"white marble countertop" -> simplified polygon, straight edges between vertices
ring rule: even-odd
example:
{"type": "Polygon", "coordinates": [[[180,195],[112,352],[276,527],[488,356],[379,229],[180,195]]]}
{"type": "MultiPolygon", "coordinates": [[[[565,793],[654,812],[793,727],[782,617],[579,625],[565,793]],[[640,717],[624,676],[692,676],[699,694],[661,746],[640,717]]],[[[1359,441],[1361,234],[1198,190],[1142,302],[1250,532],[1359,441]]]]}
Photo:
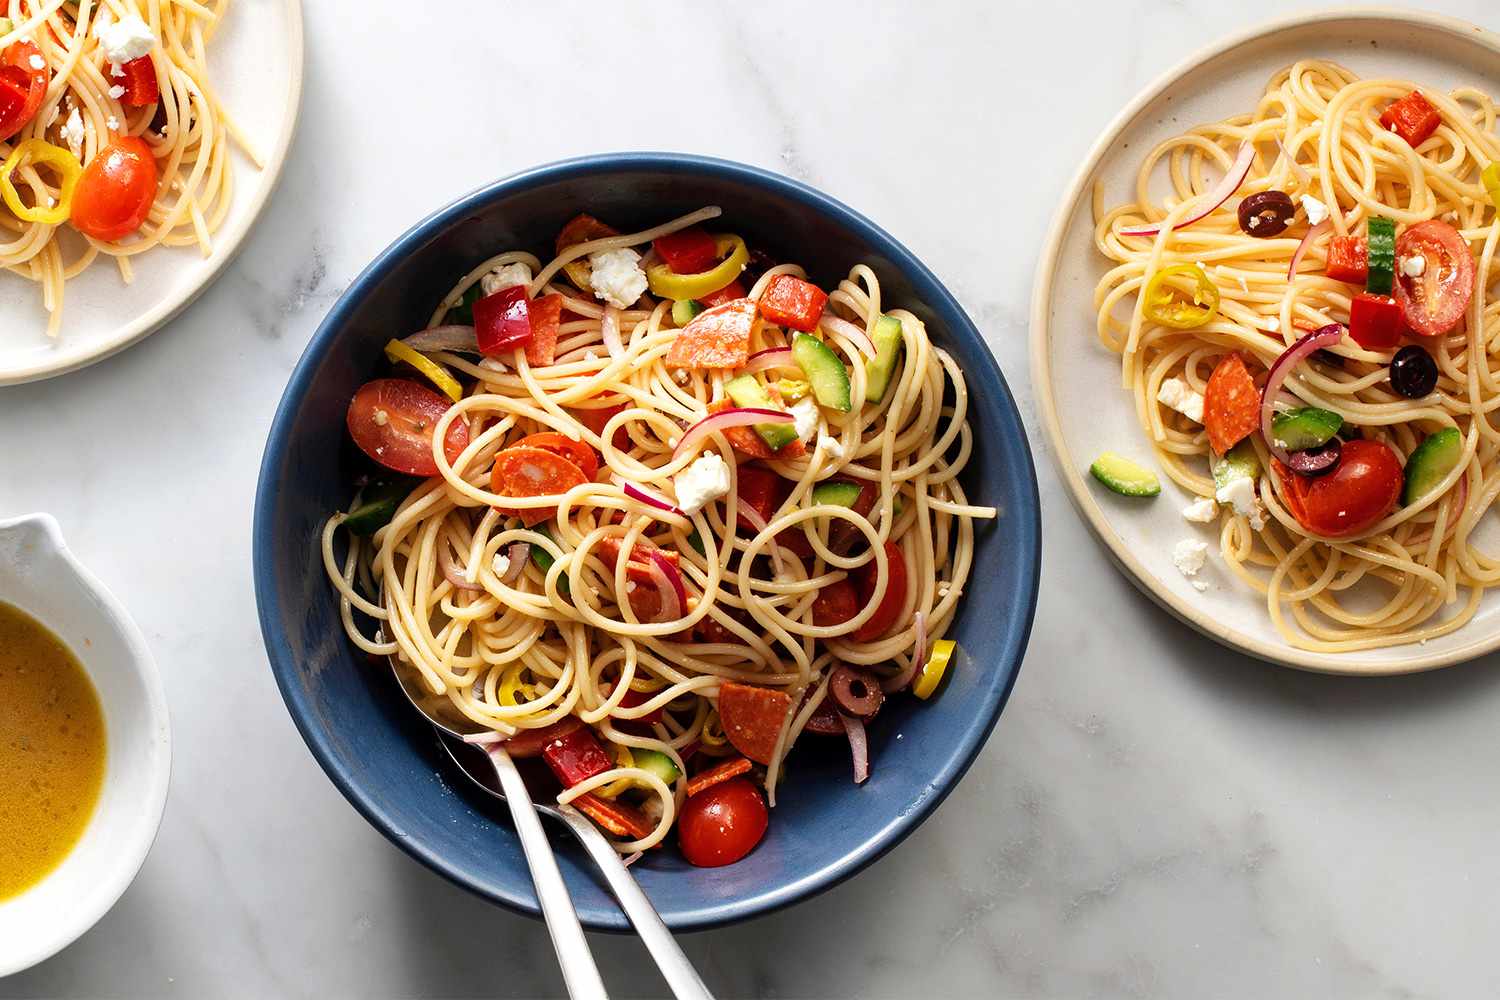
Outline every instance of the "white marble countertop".
{"type": "MultiPolygon", "coordinates": [[[[525,166],[575,154],[631,148],[681,149],[740,159],[795,175],[874,217],[933,266],[983,328],[1031,424],[1025,321],[1036,251],[1063,185],[1095,134],[1142,84],[1198,45],[1300,5],[1274,0],[1033,4],[835,5],[807,14],[802,3],[609,5],[369,0],[361,5],[309,0],[303,122],[281,190],[227,276],[163,332],[86,372],[0,392],[0,516],[42,509],[56,514],[72,547],[132,609],[161,662],[175,722],[175,776],[162,834],[138,881],[95,929],[58,957],[0,984],[0,996],[311,997],[554,995],[562,988],[542,925],[473,899],[400,853],[362,820],[324,777],[290,723],[268,669],[255,617],[249,554],[252,493],[265,433],[288,373],[326,309],[362,266],[408,225],[456,195],[525,166]]],[[[1364,682],[1294,673],[1228,653],[1166,616],[1121,578],[1078,521],[1038,443],[1045,526],[1043,590],[1031,647],[1007,713],[963,786],[907,844],[847,884],[782,914],[686,939],[686,948],[721,996],[1422,997],[1496,995],[1500,804],[1492,793],[1500,678],[1496,659],[1423,676],[1364,682]]],[[[663,987],[633,938],[594,938],[606,979],[620,995],[658,995],[663,987]]],[[[1497,27],[1489,0],[1451,0],[1435,7],[1497,27]]]]}

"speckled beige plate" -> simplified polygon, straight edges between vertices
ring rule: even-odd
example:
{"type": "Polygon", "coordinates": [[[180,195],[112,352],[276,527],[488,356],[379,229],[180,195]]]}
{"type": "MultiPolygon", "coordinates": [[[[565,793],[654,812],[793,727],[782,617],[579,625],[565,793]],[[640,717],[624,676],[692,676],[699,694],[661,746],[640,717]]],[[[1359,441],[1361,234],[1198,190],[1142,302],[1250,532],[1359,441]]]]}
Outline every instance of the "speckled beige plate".
{"type": "Polygon", "coordinates": [[[1143,592],[1188,624],[1226,645],[1277,663],[1321,672],[1371,675],[1416,672],[1466,661],[1500,646],[1500,592],[1487,595],[1475,619],[1453,634],[1427,642],[1346,654],[1312,653],[1289,646],[1270,622],[1263,597],[1233,578],[1215,554],[1199,578],[1211,585],[1201,594],[1174,568],[1170,549],[1181,538],[1198,537],[1216,549],[1213,530],[1185,522],[1179,513],[1189,498],[1177,485],[1165,481],[1162,496],[1153,502],[1131,501],[1103,490],[1086,472],[1091,460],[1106,449],[1149,461],[1152,451],[1133,411],[1133,398],[1119,387],[1119,358],[1099,344],[1094,334],[1093,288],[1107,265],[1093,247],[1090,193],[1096,178],[1102,180],[1110,203],[1128,197],[1142,150],[1197,123],[1219,119],[1251,108],[1274,71],[1312,55],[1335,60],[1363,76],[1396,75],[1445,89],[1467,83],[1500,95],[1500,37],[1473,25],[1439,15],[1397,10],[1344,8],[1298,15],[1222,40],[1168,72],[1133,100],[1098,139],[1069,187],[1049,233],[1039,265],[1032,304],[1031,349],[1033,379],[1050,449],[1077,508],[1118,564],[1143,592]]]}
{"type": "Polygon", "coordinates": [[[238,150],[234,150],[235,188],[229,212],[214,237],[214,252],[205,259],[196,247],[159,248],[134,258],[134,281],[127,287],[110,261],[100,261],[66,285],[61,335],[50,339],[39,285],[22,277],[0,271],[0,385],[40,380],[81,368],[132,345],[158,329],[199,295],[230,263],[276,187],[294,132],[300,104],[303,64],[301,0],[241,0],[230,6],[223,26],[207,50],[217,94],[266,164],[260,171],[238,150]]]}

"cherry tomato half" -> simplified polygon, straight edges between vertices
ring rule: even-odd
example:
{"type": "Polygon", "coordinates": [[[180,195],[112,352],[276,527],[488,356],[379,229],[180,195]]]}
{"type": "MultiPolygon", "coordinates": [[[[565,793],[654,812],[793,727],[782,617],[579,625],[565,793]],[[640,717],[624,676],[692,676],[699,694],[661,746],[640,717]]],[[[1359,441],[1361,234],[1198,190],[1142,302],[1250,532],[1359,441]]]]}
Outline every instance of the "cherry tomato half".
{"type": "MultiPolygon", "coordinates": [[[[433,431],[438,421],[451,406],[449,398],[412,381],[401,379],[378,379],[365,384],[355,393],[347,411],[346,422],[353,441],[372,459],[389,468],[408,475],[434,476],[439,473],[432,452],[433,431]]],[[[450,424],[444,443],[444,452],[449,462],[454,462],[469,442],[467,426],[460,418],[450,424]]]]}
{"type": "Polygon", "coordinates": [[[139,229],[147,216],[156,196],[158,173],[155,159],[147,142],[135,136],[120,136],[103,149],[85,166],[75,191],[70,220],[75,229],[93,238],[106,241],[117,240],[139,229]]]}
{"type": "Polygon", "coordinates": [[[761,840],[768,826],[768,811],[761,793],[749,780],[738,778],[715,785],[686,800],[678,820],[679,841],[683,854],[691,864],[701,867],[715,867],[733,863],[745,857],[761,840]]]}
{"type": "Polygon", "coordinates": [[[1420,336],[1436,336],[1446,333],[1458,324],[1467,309],[1474,289],[1475,265],[1468,244],[1452,226],[1434,218],[1405,229],[1396,242],[1397,270],[1394,293],[1408,327],[1420,336]],[[1406,275],[1400,263],[1415,256],[1425,259],[1424,273],[1416,276],[1406,275]]]}
{"type": "MultiPolygon", "coordinates": [[[[852,633],[849,638],[858,642],[869,642],[884,636],[895,623],[906,602],[907,590],[907,576],[905,560],[900,548],[893,541],[887,541],[884,546],[889,568],[886,592],[870,619],[852,633]]],[[[878,574],[874,559],[853,571],[852,575],[861,608],[868,604],[874,593],[878,574]]]]}
{"type": "Polygon", "coordinates": [[[1404,482],[1403,468],[1396,451],[1383,442],[1359,439],[1344,443],[1338,466],[1331,472],[1316,478],[1297,475],[1278,462],[1277,467],[1289,511],[1310,532],[1327,537],[1344,537],[1360,533],[1379,522],[1394,509],[1404,482]]]}
{"type": "Polygon", "coordinates": [[[49,81],[49,74],[44,61],[39,68],[33,60],[42,60],[39,48],[31,40],[13,42],[0,55],[0,141],[8,140],[20,131],[35,115],[41,106],[49,81]]]}

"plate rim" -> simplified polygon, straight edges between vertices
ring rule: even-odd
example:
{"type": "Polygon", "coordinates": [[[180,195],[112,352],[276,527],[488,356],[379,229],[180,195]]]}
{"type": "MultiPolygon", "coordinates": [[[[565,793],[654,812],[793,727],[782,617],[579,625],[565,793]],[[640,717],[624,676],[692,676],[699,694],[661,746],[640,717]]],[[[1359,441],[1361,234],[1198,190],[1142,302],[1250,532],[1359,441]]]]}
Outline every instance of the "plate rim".
{"type": "Polygon", "coordinates": [[[1187,75],[1232,53],[1237,48],[1293,29],[1334,22],[1381,21],[1445,33],[1478,43],[1500,56],[1500,35],[1463,19],[1433,12],[1386,7],[1327,7],[1265,21],[1220,38],[1196,50],[1145,85],[1105,126],[1074,173],[1050,222],[1033,282],[1028,339],[1030,369],[1037,408],[1051,461],[1067,489],[1070,502],[1119,570],[1144,594],[1177,619],[1220,644],[1271,663],[1307,671],[1350,676],[1386,676],[1416,673],[1464,663],[1500,647],[1500,630],[1448,651],[1421,655],[1399,662],[1375,661],[1357,653],[1334,654],[1297,649],[1284,643],[1268,643],[1216,619],[1170,590],[1140,562],[1114,528],[1086,484],[1063,435],[1054,394],[1049,353],[1051,333],[1048,313],[1066,231],[1093,177],[1118,139],[1145,111],[1187,75]]]}
{"type": "Polygon", "coordinates": [[[121,327],[93,348],[77,356],[22,365],[12,368],[0,367],[0,386],[16,385],[45,380],[82,369],[121,352],[159,330],[190,305],[222,276],[226,268],[234,261],[280,184],[300,117],[302,88],[305,71],[305,48],[302,0],[281,0],[288,16],[288,50],[291,55],[286,111],[281,128],[262,173],[269,178],[255,193],[241,218],[221,232],[223,242],[218,242],[209,268],[198,282],[179,293],[163,298],[135,320],[121,327]]]}

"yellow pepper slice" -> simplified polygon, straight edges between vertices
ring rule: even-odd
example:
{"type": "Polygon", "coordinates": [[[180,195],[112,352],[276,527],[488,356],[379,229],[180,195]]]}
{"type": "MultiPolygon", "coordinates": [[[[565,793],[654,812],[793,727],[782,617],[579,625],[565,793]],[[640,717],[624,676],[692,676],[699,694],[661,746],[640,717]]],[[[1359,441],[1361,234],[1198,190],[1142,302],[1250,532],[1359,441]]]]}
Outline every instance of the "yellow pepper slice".
{"type": "Polygon", "coordinates": [[[1195,263],[1170,266],[1155,273],[1145,288],[1143,306],[1144,315],[1150,320],[1175,329],[1190,329],[1202,326],[1211,321],[1218,313],[1220,297],[1217,287],[1211,282],[1203,268],[1195,263]],[[1170,281],[1173,277],[1188,276],[1195,281],[1190,301],[1170,281]]]}
{"type": "Polygon", "coordinates": [[[1500,162],[1491,162],[1482,173],[1482,181],[1493,204],[1500,210],[1500,162]]]}
{"type": "Polygon", "coordinates": [[[518,705],[517,695],[522,687],[520,679],[524,666],[521,662],[517,662],[508,667],[502,676],[497,695],[500,702],[503,706],[514,707],[518,705]]]}
{"type": "MultiPolygon", "coordinates": [[[[636,786],[636,780],[629,778],[621,778],[597,790],[593,793],[612,800],[622,793],[636,786]]],[[[612,747],[614,752],[615,766],[621,768],[629,768],[635,766],[634,756],[628,747],[615,743],[612,747]]]]}
{"type": "Polygon", "coordinates": [[[914,695],[924,700],[929,699],[942,681],[951,658],[956,649],[956,643],[952,640],[937,640],[932,643],[930,655],[913,684],[912,689],[914,695]]]}
{"type": "Polygon", "coordinates": [[[0,197],[15,216],[21,220],[51,224],[59,224],[69,219],[74,192],[83,170],[82,164],[70,151],[38,139],[28,139],[18,145],[0,167],[0,197]],[[57,172],[61,181],[60,195],[55,205],[26,206],[11,179],[14,173],[23,163],[49,166],[57,172]]]}
{"type": "Polygon", "coordinates": [[[748,251],[742,238],[732,234],[716,236],[716,250],[724,258],[719,264],[707,271],[685,275],[677,274],[665,263],[655,265],[647,269],[648,286],[657,297],[681,301],[701,298],[726,286],[740,274],[748,260],[748,251]]]}
{"type": "Polygon", "coordinates": [[[385,347],[385,354],[392,363],[406,363],[415,368],[446,394],[455,402],[462,400],[462,386],[445,368],[399,340],[392,338],[385,347]]]}

